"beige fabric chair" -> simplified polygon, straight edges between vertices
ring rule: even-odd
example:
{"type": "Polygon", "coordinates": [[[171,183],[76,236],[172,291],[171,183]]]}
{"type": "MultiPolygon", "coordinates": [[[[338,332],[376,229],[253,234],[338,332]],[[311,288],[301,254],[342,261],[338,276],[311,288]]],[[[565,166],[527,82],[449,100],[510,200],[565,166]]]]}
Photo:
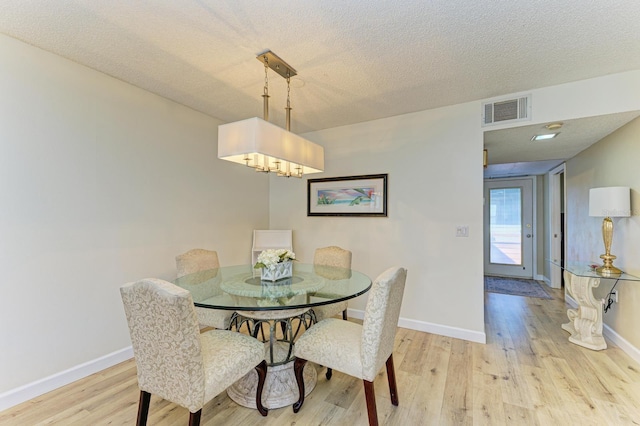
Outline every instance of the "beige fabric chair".
{"type": "MultiPolygon", "coordinates": [[[[218,255],[216,251],[201,249],[192,249],[176,257],[177,278],[198,272],[219,268],[220,266],[218,255]]],[[[212,327],[220,329],[228,329],[233,310],[219,310],[199,307],[195,307],[198,320],[202,327],[212,327]]],[[[215,294],[207,294],[208,297],[220,296],[222,292],[215,294]]],[[[208,290],[212,287],[206,287],[208,290]]]]}
{"type": "Polygon", "coordinates": [[[362,325],[333,318],[327,319],[314,325],[301,336],[295,344],[295,357],[294,368],[299,389],[299,399],[293,406],[294,412],[298,412],[303,404],[305,391],[302,373],[307,360],[323,365],[363,380],[370,426],[378,424],[373,381],[385,362],[392,404],[398,406],[398,398],[392,354],[406,278],[406,269],[395,267],[384,272],[376,279],[371,288],[362,325]]]}
{"type": "MultiPolygon", "coordinates": [[[[330,246],[316,249],[314,256],[314,266],[318,274],[334,280],[350,278],[344,274],[350,274],[352,259],[352,252],[336,246],[330,246]],[[342,268],[345,269],[343,273],[334,269],[328,269],[323,273],[322,266],[342,268]]],[[[324,319],[333,317],[342,311],[343,320],[347,320],[347,314],[348,302],[344,301],[337,303],[315,307],[314,311],[318,322],[324,319]]]]}
{"type": "Polygon", "coordinates": [[[264,417],[268,410],[262,406],[261,398],[267,367],[264,358],[264,346],[258,340],[246,335],[224,330],[213,330],[200,334],[192,298],[188,291],[160,279],[146,279],[126,284],[120,289],[134,351],[139,386],[141,390],[138,412],[137,425],[146,425],[151,393],[184,407],[191,411],[189,425],[199,425],[203,405],[255,368],[259,378],[256,400],[257,408],[264,417]]]}

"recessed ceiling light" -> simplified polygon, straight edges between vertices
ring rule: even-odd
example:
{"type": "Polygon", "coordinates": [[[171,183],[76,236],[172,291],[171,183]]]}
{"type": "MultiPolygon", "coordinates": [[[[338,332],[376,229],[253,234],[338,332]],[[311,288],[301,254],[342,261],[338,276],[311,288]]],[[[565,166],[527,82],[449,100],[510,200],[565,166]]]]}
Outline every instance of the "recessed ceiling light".
{"type": "Polygon", "coordinates": [[[536,135],[531,138],[531,141],[537,141],[546,140],[554,138],[561,133],[559,132],[557,133],[556,133],[536,135]]]}

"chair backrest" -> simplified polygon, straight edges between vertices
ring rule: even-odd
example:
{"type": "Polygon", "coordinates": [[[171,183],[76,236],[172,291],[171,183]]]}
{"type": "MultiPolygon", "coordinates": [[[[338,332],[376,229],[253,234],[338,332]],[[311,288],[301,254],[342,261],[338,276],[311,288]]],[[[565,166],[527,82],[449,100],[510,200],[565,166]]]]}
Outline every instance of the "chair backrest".
{"type": "Polygon", "coordinates": [[[332,280],[349,279],[351,275],[352,252],[336,246],[328,246],[330,247],[318,248],[314,254],[314,271],[319,275],[332,280]],[[336,270],[335,268],[342,268],[336,270]]]}
{"type": "Polygon", "coordinates": [[[206,270],[218,268],[221,266],[220,265],[217,252],[203,249],[192,249],[180,255],[176,256],[177,277],[179,278],[185,275],[206,270]]]}
{"type": "Polygon", "coordinates": [[[313,263],[316,265],[330,266],[348,269],[351,269],[352,257],[352,252],[336,246],[328,246],[330,247],[319,248],[315,250],[313,263]]]}
{"type": "Polygon", "coordinates": [[[361,355],[363,368],[363,378],[369,381],[373,380],[393,351],[394,343],[406,279],[407,270],[399,267],[392,267],[383,272],[374,282],[370,291],[364,314],[361,355]]]}
{"type": "Polygon", "coordinates": [[[137,369],[138,382],[141,390],[154,394],[187,408],[192,412],[199,410],[204,405],[204,371],[199,328],[191,295],[188,291],[160,279],[145,279],[124,285],[120,289],[130,333],[137,369]]]}
{"type": "Polygon", "coordinates": [[[292,243],[292,230],[254,230],[253,233],[252,258],[252,265],[257,262],[257,258],[261,252],[267,249],[284,249],[293,250],[292,243]]]}

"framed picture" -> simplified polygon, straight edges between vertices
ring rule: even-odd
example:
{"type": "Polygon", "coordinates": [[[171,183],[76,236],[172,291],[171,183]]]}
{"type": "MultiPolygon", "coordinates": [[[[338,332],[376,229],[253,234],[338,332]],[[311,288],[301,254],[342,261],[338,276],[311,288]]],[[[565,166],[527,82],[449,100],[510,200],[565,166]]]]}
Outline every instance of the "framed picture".
{"type": "Polygon", "coordinates": [[[387,174],[378,174],[376,175],[369,175],[312,179],[308,180],[307,216],[374,216],[387,217],[387,174]]]}

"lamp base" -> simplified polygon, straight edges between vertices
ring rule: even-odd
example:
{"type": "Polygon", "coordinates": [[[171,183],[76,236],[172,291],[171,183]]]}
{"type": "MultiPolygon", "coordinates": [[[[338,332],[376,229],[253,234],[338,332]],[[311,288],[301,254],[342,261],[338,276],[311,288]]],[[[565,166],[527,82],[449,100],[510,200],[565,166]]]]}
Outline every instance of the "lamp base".
{"type": "Polygon", "coordinates": [[[614,266],[613,265],[613,260],[616,259],[616,256],[608,254],[604,254],[599,257],[604,260],[604,265],[597,268],[595,272],[605,277],[614,276],[618,276],[622,274],[622,271],[614,266]]]}

